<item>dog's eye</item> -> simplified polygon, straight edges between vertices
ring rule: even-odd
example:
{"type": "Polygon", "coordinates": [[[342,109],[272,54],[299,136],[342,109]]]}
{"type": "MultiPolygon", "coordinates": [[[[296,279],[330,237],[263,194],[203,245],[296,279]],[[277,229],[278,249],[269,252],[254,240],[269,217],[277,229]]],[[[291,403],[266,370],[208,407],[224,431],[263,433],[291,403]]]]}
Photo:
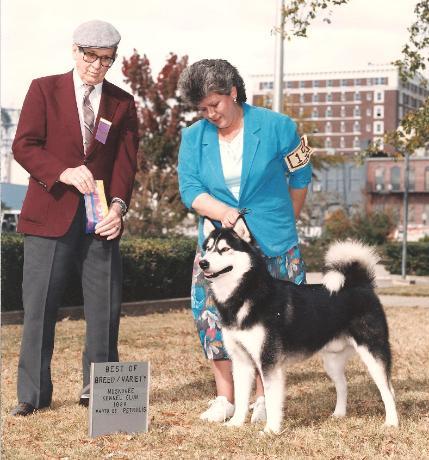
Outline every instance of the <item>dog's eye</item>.
{"type": "Polygon", "coordinates": [[[221,249],[220,248],[219,252],[222,253],[229,251],[230,249],[229,247],[225,247],[221,249]]]}

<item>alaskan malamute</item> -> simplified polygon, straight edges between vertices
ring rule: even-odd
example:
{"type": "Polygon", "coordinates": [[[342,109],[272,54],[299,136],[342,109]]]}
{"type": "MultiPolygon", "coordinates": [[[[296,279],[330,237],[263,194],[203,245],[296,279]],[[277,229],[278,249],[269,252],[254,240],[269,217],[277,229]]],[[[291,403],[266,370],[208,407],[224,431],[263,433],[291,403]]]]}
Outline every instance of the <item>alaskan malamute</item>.
{"type": "Polygon", "coordinates": [[[264,431],[279,433],[282,422],[285,378],[284,367],[288,362],[306,359],[317,352],[321,352],[326,372],[335,384],[337,399],[333,416],[339,417],[346,416],[347,386],[344,370],[347,360],[356,352],[362,359],[379,390],[384,403],[386,415],[385,425],[398,426],[398,421],[391,378],[391,353],[388,338],[388,328],[384,312],[374,289],[374,266],[378,259],[371,249],[358,242],[340,242],[331,246],[326,255],[326,264],[323,284],[301,285],[275,279],[270,276],[263,258],[253,243],[252,237],[243,219],[239,218],[233,229],[217,228],[206,218],[204,224],[205,241],[203,247],[205,254],[199,263],[205,277],[210,283],[220,315],[225,346],[232,360],[235,395],[235,413],[226,425],[239,427],[244,423],[248,410],[249,398],[256,368],[260,374],[264,385],[267,419],[264,431]]]}

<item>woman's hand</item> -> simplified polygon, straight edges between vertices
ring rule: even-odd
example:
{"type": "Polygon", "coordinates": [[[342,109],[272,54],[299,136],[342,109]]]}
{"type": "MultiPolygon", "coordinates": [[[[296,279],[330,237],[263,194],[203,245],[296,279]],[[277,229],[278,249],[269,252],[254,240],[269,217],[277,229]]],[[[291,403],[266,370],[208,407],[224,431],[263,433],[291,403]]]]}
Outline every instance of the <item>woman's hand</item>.
{"type": "Polygon", "coordinates": [[[237,209],[232,208],[228,208],[222,216],[220,220],[223,228],[224,227],[230,228],[234,226],[237,220],[240,216],[240,215],[237,209]]]}

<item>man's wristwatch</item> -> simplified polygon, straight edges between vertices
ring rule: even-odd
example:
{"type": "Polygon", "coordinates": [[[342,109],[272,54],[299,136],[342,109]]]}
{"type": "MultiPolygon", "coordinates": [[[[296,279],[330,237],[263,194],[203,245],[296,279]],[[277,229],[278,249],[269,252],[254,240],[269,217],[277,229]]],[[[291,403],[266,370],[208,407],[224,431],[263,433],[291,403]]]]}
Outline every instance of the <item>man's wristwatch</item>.
{"type": "Polygon", "coordinates": [[[126,214],[127,210],[127,206],[125,202],[121,199],[122,198],[117,197],[112,198],[112,199],[110,204],[117,203],[120,205],[121,211],[121,215],[123,216],[126,214]]]}

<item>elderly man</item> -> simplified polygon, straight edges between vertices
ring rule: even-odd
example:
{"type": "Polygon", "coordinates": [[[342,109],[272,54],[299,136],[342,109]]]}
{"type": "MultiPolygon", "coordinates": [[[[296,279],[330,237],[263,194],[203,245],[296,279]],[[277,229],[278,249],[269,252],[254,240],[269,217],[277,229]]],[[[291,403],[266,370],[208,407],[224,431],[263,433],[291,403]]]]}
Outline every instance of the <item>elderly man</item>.
{"type": "Polygon", "coordinates": [[[89,386],[90,366],[92,362],[118,361],[117,347],[121,300],[122,280],[119,240],[123,227],[122,220],[130,201],[136,169],[138,142],[136,109],[132,95],[103,79],[115,60],[120,34],[111,24],[101,21],[91,21],[80,25],[74,32],[72,52],[76,67],[68,73],[40,78],[32,82],[23,106],[13,146],[14,157],[30,174],[29,186],[20,217],[18,231],[25,234],[24,247],[23,303],[25,314],[17,383],[18,403],[11,414],[25,416],[50,405],[53,391],[50,366],[53,352],[56,315],[70,271],[75,265],[81,275],[86,323],[86,341],[82,359],[83,373],[83,386],[79,403],[86,406],[89,400],[89,386]],[[95,226],[95,233],[86,233],[86,213],[84,195],[96,192],[96,180],[102,181],[109,206],[107,215],[95,226]]]}

